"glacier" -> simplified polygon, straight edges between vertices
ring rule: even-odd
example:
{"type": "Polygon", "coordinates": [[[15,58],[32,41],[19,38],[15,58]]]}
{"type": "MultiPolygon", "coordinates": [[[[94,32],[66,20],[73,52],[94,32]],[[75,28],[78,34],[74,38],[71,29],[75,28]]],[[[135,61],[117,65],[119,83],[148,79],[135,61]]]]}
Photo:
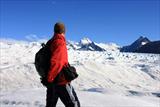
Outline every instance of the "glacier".
{"type": "MultiPolygon", "coordinates": [[[[102,43],[94,43],[98,46],[101,47],[107,51],[100,51],[80,50],[77,49],[82,47],[77,42],[69,41],[68,40],[67,44],[69,59],[71,65],[75,66],[79,75],[79,78],[72,82],[73,85],[78,94],[82,106],[92,106],[101,107],[112,106],[116,107],[123,106],[127,107],[130,106],[140,107],[145,106],[155,107],[159,107],[160,103],[160,54],[129,53],[121,52],[119,50],[119,46],[113,43],[106,44],[102,43]]],[[[1,58],[0,65],[0,103],[1,107],[45,107],[45,93],[46,89],[41,84],[39,78],[40,78],[34,67],[34,60],[35,54],[41,47],[41,42],[30,42],[24,41],[10,40],[0,39],[0,54],[1,58]]],[[[62,102],[58,102],[58,106],[62,106],[62,102]]],[[[88,42],[92,43],[89,39],[88,42]]]]}

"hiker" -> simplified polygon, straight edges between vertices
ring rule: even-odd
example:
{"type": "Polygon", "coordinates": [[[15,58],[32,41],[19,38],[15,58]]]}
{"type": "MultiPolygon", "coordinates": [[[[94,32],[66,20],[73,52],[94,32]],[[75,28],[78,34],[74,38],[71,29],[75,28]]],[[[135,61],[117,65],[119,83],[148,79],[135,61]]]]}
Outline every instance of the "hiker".
{"type": "Polygon", "coordinates": [[[49,71],[46,78],[43,78],[41,82],[43,82],[41,83],[47,87],[46,103],[46,107],[56,107],[56,105],[59,97],[65,107],[80,107],[80,103],[77,96],[75,91],[74,90],[73,86],[72,86],[70,81],[67,81],[63,74],[59,75],[61,72],[63,67],[68,65],[68,56],[66,44],[65,33],[65,27],[63,23],[58,22],[58,23],[55,24],[54,29],[54,34],[52,38],[47,42],[47,44],[50,48],[51,54],[49,71]],[[58,75],[58,79],[57,77],[58,75]]]}

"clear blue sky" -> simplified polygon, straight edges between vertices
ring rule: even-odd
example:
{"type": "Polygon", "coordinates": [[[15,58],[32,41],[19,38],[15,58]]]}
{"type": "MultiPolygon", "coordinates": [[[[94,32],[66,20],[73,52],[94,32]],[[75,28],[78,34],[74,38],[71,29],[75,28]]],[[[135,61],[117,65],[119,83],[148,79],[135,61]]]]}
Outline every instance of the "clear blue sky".
{"type": "Polygon", "coordinates": [[[160,40],[160,0],[0,0],[0,8],[1,12],[0,19],[0,34],[1,38],[12,38],[20,40],[25,40],[27,36],[36,35],[40,38],[50,38],[53,33],[53,27],[56,21],[63,21],[66,25],[67,31],[66,35],[67,39],[77,41],[84,37],[88,37],[92,40],[96,42],[114,42],[120,45],[124,45],[129,44],[140,36],[145,36],[152,40],[160,40]]]}

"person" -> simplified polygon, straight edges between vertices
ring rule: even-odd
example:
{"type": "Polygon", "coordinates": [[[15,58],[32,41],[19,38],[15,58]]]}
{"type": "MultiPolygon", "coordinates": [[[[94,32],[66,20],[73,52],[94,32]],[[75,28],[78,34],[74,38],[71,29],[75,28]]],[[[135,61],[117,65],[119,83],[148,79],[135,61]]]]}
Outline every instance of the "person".
{"type": "Polygon", "coordinates": [[[44,78],[41,82],[47,87],[46,104],[46,107],[56,107],[57,102],[59,97],[60,99],[65,106],[66,107],[80,107],[80,103],[78,99],[77,95],[72,85],[71,86],[71,82],[68,82],[65,78],[63,74],[59,75],[61,72],[62,68],[68,64],[68,56],[66,44],[65,33],[66,29],[64,24],[60,22],[57,22],[54,26],[54,34],[52,38],[47,42],[47,44],[50,48],[51,55],[49,72],[48,73],[45,81],[44,78]]]}

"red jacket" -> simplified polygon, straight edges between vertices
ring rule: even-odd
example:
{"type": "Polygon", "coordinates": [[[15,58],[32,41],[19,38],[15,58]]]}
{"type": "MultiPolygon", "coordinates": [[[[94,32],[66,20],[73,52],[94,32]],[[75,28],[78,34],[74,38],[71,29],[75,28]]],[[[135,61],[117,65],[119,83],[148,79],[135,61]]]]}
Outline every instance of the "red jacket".
{"type": "MultiPolygon", "coordinates": [[[[48,78],[48,82],[53,82],[55,78],[60,72],[62,69],[64,65],[65,67],[68,63],[68,55],[67,50],[65,37],[63,35],[59,34],[55,34],[51,40],[49,40],[50,49],[51,51],[50,68],[49,70],[47,80],[48,78]]],[[[67,79],[66,81],[63,74],[59,79],[58,82],[59,85],[64,85],[68,83],[67,79]]]]}

